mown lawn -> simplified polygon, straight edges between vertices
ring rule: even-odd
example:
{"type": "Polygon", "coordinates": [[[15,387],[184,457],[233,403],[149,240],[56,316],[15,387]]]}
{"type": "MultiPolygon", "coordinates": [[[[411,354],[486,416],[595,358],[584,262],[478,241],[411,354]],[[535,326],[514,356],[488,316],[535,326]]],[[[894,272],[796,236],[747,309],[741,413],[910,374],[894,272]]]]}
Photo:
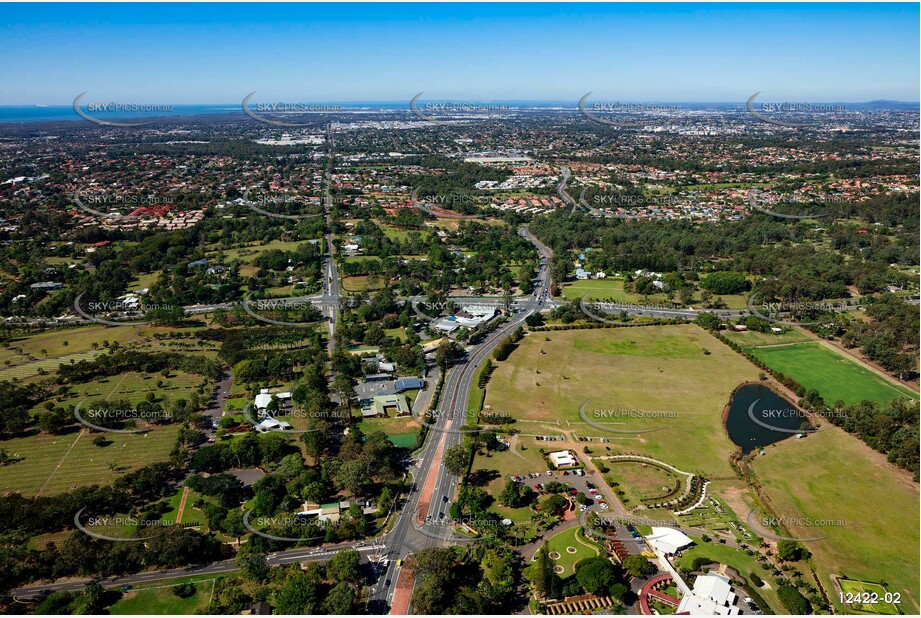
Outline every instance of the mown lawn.
{"type": "MultiPolygon", "coordinates": [[[[546,472],[547,464],[539,450],[538,442],[532,438],[519,436],[517,445],[514,451],[510,450],[489,452],[484,450],[476,455],[471,471],[475,474],[478,472],[486,478],[490,479],[484,489],[497,501],[491,507],[501,515],[517,523],[529,522],[534,513],[529,507],[511,508],[498,503],[498,499],[512,475],[521,475],[537,472],[546,472]]],[[[546,478],[539,479],[526,479],[522,482],[530,487],[539,482],[546,482],[546,478]]]]}
{"type": "Polygon", "coordinates": [[[817,342],[775,347],[751,349],[751,353],[771,368],[793,378],[807,389],[816,389],[827,403],[832,403],[838,400],[850,403],[866,400],[883,402],[902,397],[918,400],[918,395],[905,387],[886,380],[877,374],[817,342]]]}
{"type": "Polygon", "coordinates": [[[22,458],[14,463],[0,467],[0,487],[4,491],[18,491],[27,496],[35,496],[44,487],[43,495],[54,495],[77,487],[95,484],[106,485],[128,472],[153,463],[167,460],[179,430],[179,425],[167,425],[143,434],[125,434],[107,433],[108,446],[96,446],[92,442],[94,436],[85,431],[76,430],[60,435],[39,434],[23,438],[15,438],[0,442],[0,448],[4,448],[11,457],[22,458]]]}
{"type": "Polygon", "coordinates": [[[550,553],[558,552],[561,556],[553,561],[564,569],[560,576],[564,578],[572,575],[575,571],[575,565],[582,560],[598,556],[600,552],[595,544],[586,540],[581,527],[574,527],[557,534],[548,539],[545,545],[550,553]],[[577,551],[571,554],[566,548],[573,548],[577,551]]]}
{"type": "Polygon", "coordinates": [[[411,449],[417,444],[417,437],[421,430],[422,425],[409,416],[402,417],[374,418],[360,420],[359,429],[366,435],[376,431],[383,431],[391,442],[398,447],[411,449]]]}
{"type": "MultiPolygon", "coordinates": [[[[567,300],[576,300],[585,295],[587,300],[610,299],[621,302],[637,303],[643,301],[642,295],[624,291],[624,282],[623,278],[609,277],[605,279],[598,279],[578,280],[564,284],[561,294],[567,300]]],[[[665,301],[665,294],[649,296],[646,302],[653,303],[665,301]]]]}
{"type": "Polygon", "coordinates": [[[887,601],[887,592],[886,588],[877,583],[852,580],[838,579],[839,584],[843,593],[852,595],[857,598],[861,598],[865,595],[872,595],[871,599],[877,601],[864,603],[857,602],[844,604],[847,609],[875,614],[896,615],[900,613],[899,608],[900,603],[895,603],[895,596],[889,596],[887,601]]]}

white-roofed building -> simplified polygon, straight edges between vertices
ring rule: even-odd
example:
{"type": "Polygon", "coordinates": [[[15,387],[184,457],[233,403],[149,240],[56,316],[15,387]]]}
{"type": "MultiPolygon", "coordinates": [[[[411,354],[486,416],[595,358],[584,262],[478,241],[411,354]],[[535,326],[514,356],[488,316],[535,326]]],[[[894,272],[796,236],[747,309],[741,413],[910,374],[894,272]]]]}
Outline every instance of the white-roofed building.
{"type": "Polygon", "coordinates": [[[293,428],[288,422],[280,421],[270,417],[268,417],[255,426],[255,428],[259,433],[263,433],[277,431],[289,431],[293,428]]]}
{"type": "Polygon", "coordinates": [[[266,391],[264,388],[260,394],[256,395],[254,404],[257,410],[261,411],[266,409],[271,402],[273,396],[266,391]]]}
{"type": "Polygon", "coordinates": [[[574,466],[578,464],[578,462],[569,451],[562,451],[550,453],[548,456],[553,465],[557,468],[565,468],[574,466]]]}
{"type": "Polygon", "coordinates": [[[683,596],[677,609],[676,613],[687,613],[693,615],[739,615],[742,611],[735,604],[737,598],[732,589],[729,578],[723,575],[715,573],[710,573],[706,575],[698,576],[694,583],[692,593],[683,596]]]}
{"type": "Polygon", "coordinates": [[[647,542],[656,550],[665,554],[675,554],[681,549],[693,544],[693,540],[679,530],[673,528],[663,527],[652,527],[650,536],[647,538],[647,542]]]}

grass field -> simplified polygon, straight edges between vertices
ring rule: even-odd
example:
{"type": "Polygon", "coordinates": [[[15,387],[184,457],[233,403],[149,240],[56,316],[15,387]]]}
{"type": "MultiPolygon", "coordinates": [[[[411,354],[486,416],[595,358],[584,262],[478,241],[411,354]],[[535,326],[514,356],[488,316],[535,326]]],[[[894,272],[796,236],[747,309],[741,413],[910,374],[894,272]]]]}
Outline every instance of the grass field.
{"type": "Polygon", "coordinates": [[[151,288],[156,283],[160,276],[160,272],[153,272],[138,275],[129,286],[129,289],[134,290],[145,288],[151,288]]]}
{"type": "Polygon", "coordinates": [[[774,345],[779,345],[815,341],[811,336],[796,328],[795,328],[779,334],[771,333],[762,333],[755,331],[748,331],[738,332],[730,330],[723,333],[727,338],[745,349],[774,345]]]}
{"type": "Polygon", "coordinates": [[[877,602],[857,603],[846,603],[845,606],[848,611],[857,611],[875,614],[888,615],[896,615],[900,613],[899,603],[895,603],[895,597],[891,596],[887,597],[887,592],[885,587],[877,583],[843,579],[839,579],[838,583],[843,593],[853,595],[873,595],[872,600],[877,602]]]}
{"type": "MultiPolygon", "coordinates": [[[[644,300],[642,295],[624,291],[624,280],[620,278],[610,277],[605,279],[589,280],[579,280],[565,283],[560,294],[567,300],[576,300],[585,295],[587,300],[608,299],[612,298],[616,301],[636,303],[644,300]]],[[[647,302],[664,302],[666,298],[665,294],[650,295],[647,302]]]]}
{"type": "Polygon", "coordinates": [[[359,427],[362,432],[367,435],[375,431],[382,431],[387,435],[390,442],[399,447],[413,449],[417,442],[417,437],[421,430],[421,425],[411,418],[405,417],[375,418],[361,420],[359,427]]]}
{"type": "Polygon", "coordinates": [[[409,238],[410,234],[414,232],[421,235],[426,236],[431,233],[427,230],[423,229],[417,230],[405,229],[401,229],[375,219],[373,222],[379,226],[387,237],[393,240],[398,240],[403,241],[409,238]]]}
{"type": "MultiPolygon", "coordinates": [[[[115,376],[100,378],[88,383],[74,385],[66,398],[52,400],[57,404],[73,406],[83,399],[97,399],[112,400],[123,399],[135,404],[145,399],[152,392],[159,402],[165,397],[170,400],[188,397],[191,393],[203,380],[203,376],[177,371],[173,371],[167,377],[157,374],[129,372],[115,376]]],[[[36,412],[44,408],[40,404],[31,411],[36,412]]]]}
{"type": "MultiPolygon", "coordinates": [[[[0,446],[17,461],[0,468],[0,491],[19,491],[26,495],[53,495],[80,486],[109,483],[119,476],[154,462],[167,460],[179,430],[179,424],[156,427],[144,434],[104,433],[108,444],[101,446],[94,445],[93,440],[98,434],[74,428],[60,435],[37,434],[0,441],[0,446]]],[[[127,400],[134,404],[143,400],[152,392],[158,401],[185,398],[202,380],[202,376],[175,371],[166,378],[161,375],[130,372],[73,386],[67,396],[50,400],[56,405],[72,406],[85,399],[88,406],[94,400],[127,400]]],[[[32,413],[44,410],[44,405],[40,404],[33,408],[32,413]]],[[[138,427],[146,427],[140,421],[138,427]]]]}
{"type": "Polygon", "coordinates": [[[208,251],[206,255],[207,259],[213,259],[221,254],[227,261],[238,260],[248,263],[252,263],[258,256],[267,251],[271,250],[292,251],[299,245],[307,241],[289,241],[273,240],[265,243],[254,243],[253,245],[229,249],[223,249],[216,247],[208,251]]]}
{"type": "Polygon", "coordinates": [[[545,544],[550,553],[557,552],[561,555],[553,561],[556,565],[563,567],[564,571],[560,575],[565,578],[575,573],[575,565],[581,560],[598,556],[600,552],[595,544],[585,539],[581,527],[574,527],[559,533],[549,538],[545,544]],[[574,548],[576,553],[569,553],[566,548],[574,548]]]}
{"type": "Polygon", "coordinates": [[[918,395],[905,387],[888,381],[877,374],[817,342],[766,348],[753,348],[750,352],[771,368],[791,377],[808,389],[816,389],[829,404],[841,399],[847,404],[867,400],[882,402],[902,397],[918,400],[918,395]]]}
{"type": "Polygon", "coordinates": [[[345,292],[357,292],[374,291],[383,289],[388,286],[382,278],[378,278],[378,282],[374,285],[370,285],[368,276],[363,275],[359,276],[342,277],[342,287],[345,292]]]}
{"type": "Polygon", "coordinates": [[[402,341],[406,341],[407,337],[407,334],[405,329],[401,327],[390,329],[385,329],[385,335],[396,340],[402,341]]]}
{"type": "Polygon", "coordinates": [[[507,360],[499,363],[487,389],[486,403],[493,411],[509,413],[513,418],[545,421],[584,435],[609,437],[612,454],[625,451],[649,455],[689,472],[701,472],[711,477],[735,475],[727,461],[735,448],[722,426],[721,414],[733,390],[742,382],[759,379],[757,368],[694,324],[633,328],[532,333],[507,360]],[[622,431],[655,430],[645,433],[619,433],[588,425],[580,418],[579,408],[586,400],[585,414],[591,421],[622,431]],[[604,417],[606,411],[635,410],[639,416],[604,417]]]}
{"type": "Polygon", "coordinates": [[[657,502],[671,498],[680,494],[684,486],[684,478],[673,472],[653,465],[639,462],[624,462],[610,461],[605,464],[612,470],[605,478],[613,488],[615,482],[619,485],[619,489],[623,490],[628,501],[626,505],[631,507],[651,501],[657,502]]]}
{"type": "Polygon", "coordinates": [[[15,337],[0,352],[0,380],[24,380],[44,373],[54,373],[59,365],[88,360],[107,352],[106,346],[116,342],[123,346],[157,330],[151,327],[125,326],[112,327],[99,325],[81,327],[54,329],[24,337],[15,337]]]}
{"type": "Polygon", "coordinates": [[[15,463],[0,467],[0,491],[18,491],[27,496],[56,494],[81,486],[109,484],[117,477],[157,461],[166,461],[173,446],[179,429],[179,425],[163,426],[146,434],[106,434],[109,444],[101,447],[94,445],[88,432],[75,430],[62,435],[41,434],[2,441],[0,445],[12,456],[21,459],[15,463]]]}
{"type": "Polygon", "coordinates": [[[173,586],[153,587],[125,592],[121,599],[108,608],[108,613],[115,615],[140,615],[147,614],[160,615],[164,614],[183,615],[189,615],[194,614],[203,609],[208,605],[214,585],[214,579],[196,582],[196,593],[185,599],[180,598],[173,594],[173,586]]]}
{"type": "MultiPolygon", "coordinates": [[[[906,472],[895,469],[885,461],[885,457],[873,451],[858,439],[836,428],[816,433],[807,440],[789,440],[772,445],[765,456],[754,459],[753,468],[773,503],[772,508],[779,517],[840,521],[845,525],[790,528],[791,537],[828,536],[823,540],[804,544],[815,556],[816,569],[826,590],[833,591],[830,575],[835,574],[871,581],[887,581],[891,591],[901,593],[902,611],[910,614],[918,611],[919,571],[919,489],[906,472]]],[[[834,601],[840,612],[845,609],[835,597],[834,601]]]]}
{"type": "Polygon", "coordinates": [[[137,337],[139,329],[131,326],[115,327],[96,326],[51,330],[24,337],[16,337],[6,344],[0,354],[0,379],[17,379],[30,375],[37,375],[39,366],[47,371],[54,371],[59,364],[74,362],[91,358],[106,351],[105,342],[125,344],[137,337]]]}

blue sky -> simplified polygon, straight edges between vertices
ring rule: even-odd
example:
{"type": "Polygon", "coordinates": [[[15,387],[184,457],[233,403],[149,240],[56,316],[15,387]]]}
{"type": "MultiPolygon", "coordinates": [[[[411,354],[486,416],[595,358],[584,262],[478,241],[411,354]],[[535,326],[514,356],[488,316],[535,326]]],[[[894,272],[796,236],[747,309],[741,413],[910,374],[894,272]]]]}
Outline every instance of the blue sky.
{"type": "Polygon", "coordinates": [[[762,91],[760,99],[776,101],[861,101],[880,99],[919,100],[919,4],[678,4],[164,4],[142,5],[113,4],[1,5],[0,14],[0,105],[69,104],[78,93],[88,90],[87,100],[170,104],[237,103],[250,91],[258,91],[254,101],[405,101],[422,90],[427,100],[576,100],[590,90],[595,100],[714,102],[745,101],[753,92],[762,91]]]}

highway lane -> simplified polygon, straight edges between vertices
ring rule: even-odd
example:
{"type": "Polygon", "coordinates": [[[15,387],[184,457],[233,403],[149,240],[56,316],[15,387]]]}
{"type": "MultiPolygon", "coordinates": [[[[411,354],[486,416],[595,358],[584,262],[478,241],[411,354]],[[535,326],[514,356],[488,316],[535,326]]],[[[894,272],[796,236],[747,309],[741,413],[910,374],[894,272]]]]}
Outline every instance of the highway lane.
{"type": "MultiPolygon", "coordinates": [[[[521,312],[486,337],[484,341],[468,348],[466,359],[449,371],[444,384],[435,428],[429,446],[440,445],[445,450],[463,443],[466,434],[459,430],[469,419],[468,408],[468,395],[479,366],[485,361],[500,342],[522,324],[529,315],[542,309],[549,286],[549,267],[550,249],[538,242],[524,226],[519,233],[533,242],[544,259],[539,271],[540,284],[528,299],[522,303],[521,312]]],[[[427,534],[421,534],[423,546],[427,548],[457,543],[443,537],[450,536],[450,526],[438,524],[441,519],[450,519],[449,509],[459,487],[459,480],[446,470],[441,461],[437,461],[435,469],[429,469],[429,474],[436,474],[434,493],[425,516],[427,534]]],[[[397,583],[393,579],[392,586],[397,583]]]]}
{"type": "MultiPolygon", "coordinates": [[[[232,558],[197,567],[187,567],[144,572],[125,576],[102,578],[98,580],[104,587],[119,587],[125,585],[134,586],[151,582],[190,576],[207,575],[219,575],[239,570],[232,558]]],[[[355,543],[347,543],[318,548],[301,548],[273,553],[266,557],[270,566],[281,566],[297,562],[327,560],[338,551],[349,548],[354,548],[366,558],[367,554],[379,549],[368,540],[359,545],[355,543]]],[[[14,589],[10,592],[16,597],[24,599],[33,597],[45,591],[52,592],[60,590],[81,590],[88,580],[82,578],[45,584],[37,584],[14,589]]]]}
{"type": "Polygon", "coordinates": [[[405,559],[410,554],[425,548],[453,544],[447,537],[451,527],[429,523],[437,520],[442,512],[447,517],[450,503],[458,488],[458,480],[445,469],[436,454],[463,442],[463,435],[454,428],[465,424],[468,392],[480,363],[487,358],[494,348],[533,312],[541,308],[549,287],[549,265],[550,250],[530,235],[525,227],[519,232],[534,243],[544,260],[539,272],[539,277],[542,283],[528,299],[521,313],[489,335],[483,342],[468,349],[467,356],[461,363],[450,369],[446,375],[437,409],[443,413],[436,414],[436,420],[413,472],[417,487],[409,496],[399,518],[386,538],[387,556],[391,561],[386,574],[372,588],[368,606],[377,613],[388,607],[396,589],[400,567],[394,565],[393,560],[405,559]],[[427,478],[435,474],[435,486],[428,509],[423,513],[419,511],[419,500],[427,478]],[[421,517],[424,523],[422,531],[416,527],[416,520],[421,517]],[[460,411],[460,418],[443,412],[460,411]]]}
{"type": "Polygon", "coordinates": [[[323,312],[328,321],[327,326],[329,338],[328,345],[328,353],[331,358],[335,347],[335,330],[338,318],[340,297],[338,273],[333,250],[332,233],[332,217],[333,205],[330,188],[331,185],[335,143],[331,124],[327,124],[328,157],[326,169],[324,175],[324,204],[326,213],[325,217],[327,232],[325,236],[326,254],[323,265],[323,271],[325,275],[323,312]]]}
{"type": "Polygon", "coordinates": [[[562,177],[561,181],[557,189],[558,194],[564,202],[566,204],[572,206],[572,213],[574,214],[578,209],[579,204],[567,192],[566,188],[571,175],[570,169],[566,166],[562,166],[560,170],[562,177]]]}

